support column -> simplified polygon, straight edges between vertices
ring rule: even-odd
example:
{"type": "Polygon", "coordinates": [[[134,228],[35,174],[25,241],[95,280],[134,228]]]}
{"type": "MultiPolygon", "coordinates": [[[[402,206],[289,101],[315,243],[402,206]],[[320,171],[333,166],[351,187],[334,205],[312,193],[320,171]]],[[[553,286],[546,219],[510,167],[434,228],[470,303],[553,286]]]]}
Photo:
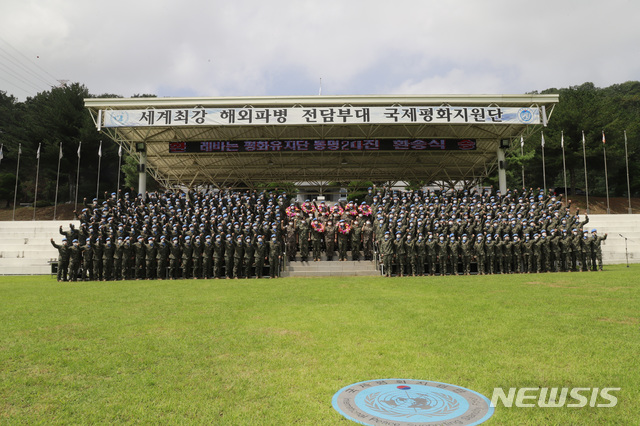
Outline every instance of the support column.
{"type": "Polygon", "coordinates": [[[506,165],[505,152],[503,148],[498,148],[497,152],[498,166],[498,177],[499,189],[502,194],[506,194],[507,190],[506,175],[506,165]]]}
{"type": "Polygon", "coordinates": [[[147,160],[146,149],[138,152],[140,157],[139,158],[139,162],[138,171],[139,175],[138,186],[138,193],[144,196],[146,192],[146,164],[147,160]]]}

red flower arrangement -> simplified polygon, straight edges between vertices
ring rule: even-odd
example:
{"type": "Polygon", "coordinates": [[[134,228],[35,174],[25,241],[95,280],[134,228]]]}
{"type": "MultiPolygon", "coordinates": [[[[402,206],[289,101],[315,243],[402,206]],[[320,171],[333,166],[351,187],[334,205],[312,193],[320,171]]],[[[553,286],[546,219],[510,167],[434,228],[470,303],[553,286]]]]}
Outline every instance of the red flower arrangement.
{"type": "Polygon", "coordinates": [[[325,228],[323,223],[318,221],[314,221],[310,223],[315,232],[323,233],[325,229],[325,228]]]}
{"type": "Polygon", "coordinates": [[[288,217],[292,218],[296,217],[299,210],[296,205],[292,205],[288,207],[287,207],[285,211],[288,217]]]}
{"type": "Polygon", "coordinates": [[[305,213],[309,214],[315,212],[315,206],[309,202],[305,202],[301,207],[302,211],[305,213]]]}
{"type": "Polygon", "coordinates": [[[346,222],[340,222],[337,227],[338,232],[339,232],[342,234],[349,234],[351,230],[351,225],[346,222]]]}
{"type": "Polygon", "coordinates": [[[345,208],[345,210],[349,215],[353,216],[357,216],[358,212],[358,210],[356,206],[351,203],[345,208]]]}
{"type": "Polygon", "coordinates": [[[370,206],[365,204],[366,205],[360,205],[358,208],[359,212],[363,214],[365,216],[369,216],[372,214],[372,210],[370,206]]]}
{"type": "Polygon", "coordinates": [[[327,213],[329,210],[328,206],[323,202],[317,206],[317,209],[318,213],[323,214],[327,213]]]}
{"type": "Polygon", "coordinates": [[[344,209],[340,206],[339,205],[335,205],[332,210],[332,213],[337,213],[340,217],[344,213],[344,209]]]}

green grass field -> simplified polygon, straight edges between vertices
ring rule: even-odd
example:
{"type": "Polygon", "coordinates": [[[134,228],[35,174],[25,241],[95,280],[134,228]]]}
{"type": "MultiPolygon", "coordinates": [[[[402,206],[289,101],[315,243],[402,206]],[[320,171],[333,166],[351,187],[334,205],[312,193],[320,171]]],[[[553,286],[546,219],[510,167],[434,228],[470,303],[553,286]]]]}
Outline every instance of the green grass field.
{"type": "Polygon", "coordinates": [[[616,408],[507,408],[499,406],[487,424],[638,424],[640,390],[640,289],[637,266],[610,266],[603,272],[497,276],[398,278],[322,278],[263,280],[134,281],[103,283],[58,283],[50,277],[0,277],[0,424],[63,423],[172,423],[354,425],[332,409],[331,398],[340,388],[356,382],[384,378],[424,379],[467,387],[490,398],[495,387],[620,387],[616,408]]]}

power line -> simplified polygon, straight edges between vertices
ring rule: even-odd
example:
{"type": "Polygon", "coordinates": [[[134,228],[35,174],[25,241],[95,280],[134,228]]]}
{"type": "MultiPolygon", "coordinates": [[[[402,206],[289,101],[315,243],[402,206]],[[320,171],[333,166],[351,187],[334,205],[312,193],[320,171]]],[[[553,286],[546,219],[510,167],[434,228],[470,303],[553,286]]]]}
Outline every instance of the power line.
{"type": "Polygon", "coordinates": [[[19,59],[14,56],[9,52],[4,49],[0,45],[0,57],[4,58],[9,62],[26,73],[46,84],[47,86],[51,86],[50,82],[46,80],[28,68],[23,64],[19,62],[19,59]]]}
{"type": "Polygon", "coordinates": [[[30,86],[36,90],[38,91],[42,89],[41,88],[32,82],[25,79],[8,67],[3,63],[0,63],[0,68],[4,69],[6,73],[7,74],[15,79],[20,81],[30,86]]]}
{"type": "Polygon", "coordinates": [[[26,60],[50,77],[53,81],[57,81],[57,77],[54,76],[31,59],[25,55],[21,51],[17,49],[12,45],[0,36],[0,41],[2,41],[26,60]]]}
{"type": "Polygon", "coordinates": [[[16,88],[19,89],[28,94],[32,94],[32,90],[28,90],[20,86],[19,86],[12,82],[0,76],[0,80],[2,80],[16,88]]]}
{"type": "Polygon", "coordinates": [[[33,95],[45,90],[58,86],[57,79],[15,47],[1,37],[0,41],[12,50],[11,51],[0,45],[0,56],[3,60],[0,63],[0,69],[5,76],[2,80],[15,87],[25,92],[26,96],[33,95]],[[31,86],[31,90],[24,89],[31,86]],[[19,56],[12,53],[14,50],[19,56]]]}

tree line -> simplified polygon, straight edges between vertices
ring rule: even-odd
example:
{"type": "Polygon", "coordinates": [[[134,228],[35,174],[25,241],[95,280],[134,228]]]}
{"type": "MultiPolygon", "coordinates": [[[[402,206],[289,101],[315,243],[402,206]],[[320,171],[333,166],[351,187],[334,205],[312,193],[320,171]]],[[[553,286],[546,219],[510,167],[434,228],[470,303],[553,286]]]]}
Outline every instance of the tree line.
{"type": "MultiPolygon", "coordinates": [[[[92,199],[96,192],[100,141],[103,140],[100,177],[100,193],[116,191],[119,175],[121,188],[136,188],[137,174],[134,158],[122,157],[122,175],[118,173],[118,147],[105,135],[98,132],[92,118],[84,105],[84,99],[94,97],[105,98],[122,97],[114,94],[92,95],[83,84],[73,83],[45,91],[21,101],[0,90],[0,143],[3,147],[0,162],[0,200],[13,200],[19,145],[21,150],[17,202],[28,203],[34,200],[36,181],[36,153],[40,144],[41,150],[38,190],[38,206],[49,205],[54,201],[60,142],[64,153],[60,165],[59,202],[75,201],[77,160],[77,151],[81,141],[80,177],[78,192],[80,201],[84,197],[92,199]]],[[[630,81],[600,89],[591,83],[559,89],[553,88],[542,91],[541,94],[560,94],[560,101],[553,111],[547,127],[542,129],[545,139],[545,159],[547,188],[564,188],[561,138],[564,134],[567,183],[572,193],[585,189],[582,135],[584,131],[589,192],[594,195],[605,195],[605,183],[602,132],[606,134],[609,188],[611,196],[627,196],[624,132],[627,136],[631,196],[640,194],[640,81],[630,81]]],[[[507,179],[509,188],[522,187],[522,166],[525,174],[525,187],[543,187],[541,137],[540,131],[531,133],[525,138],[522,153],[519,141],[513,140],[507,155],[507,179]]],[[[496,183],[497,176],[490,176],[484,184],[496,183]]]]}

